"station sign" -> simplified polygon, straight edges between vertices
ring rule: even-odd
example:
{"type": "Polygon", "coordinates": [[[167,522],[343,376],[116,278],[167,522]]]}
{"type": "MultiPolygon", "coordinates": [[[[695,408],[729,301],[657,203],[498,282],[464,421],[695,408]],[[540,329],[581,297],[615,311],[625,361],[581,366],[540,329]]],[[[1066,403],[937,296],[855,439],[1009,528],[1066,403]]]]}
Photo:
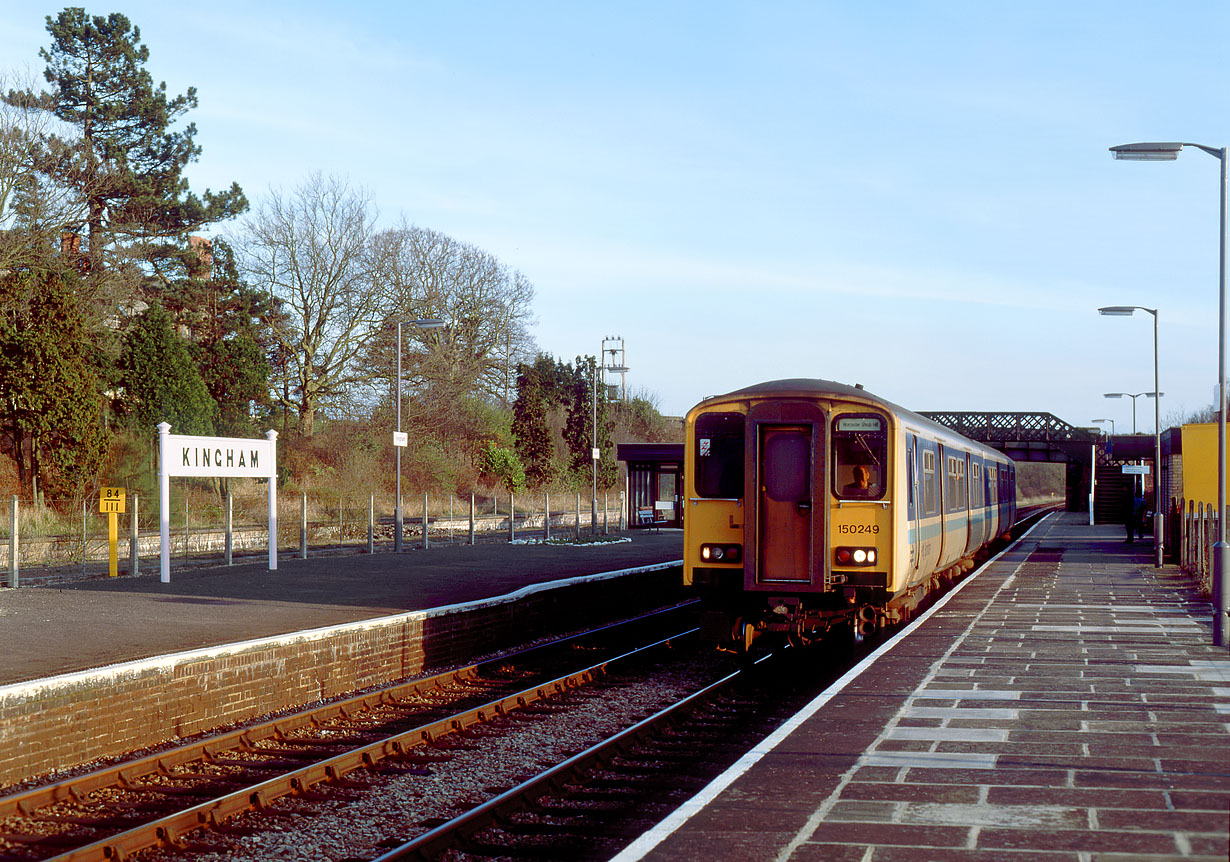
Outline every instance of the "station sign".
{"type": "Polygon", "coordinates": [[[396,447],[408,447],[408,432],[399,432],[395,431],[393,434],[393,445],[396,447]]]}
{"type": "Polygon", "coordinates": [[[1150,471],[1149,465],[1122,465],[1121,470],[1122,474],[1131,475],[1149,475],[1150,471]]]}

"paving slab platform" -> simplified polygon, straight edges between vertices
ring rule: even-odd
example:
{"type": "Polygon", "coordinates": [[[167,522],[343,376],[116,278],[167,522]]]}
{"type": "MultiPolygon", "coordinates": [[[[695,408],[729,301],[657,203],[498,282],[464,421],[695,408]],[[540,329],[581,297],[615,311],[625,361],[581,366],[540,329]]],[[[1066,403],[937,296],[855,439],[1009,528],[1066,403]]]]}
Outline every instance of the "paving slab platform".
{"type": "Polygon", "coordinates": [[[276,571],[269,571],[266,559],[227,567],[176,569],[173,564],[170,583],[161,583],[156,566],[148,574],[57,583],[49,587],[0,588],[0,686],[160,655],[496,597],[530,585],[681,559],[682,531],[657,532],[629,531],[630,542],[599,545],[488,544],[440,546],[394,553],[298,557],[281,554],[276,571]]]}
{"type": "Polygon", "coordinates": [[[1211,644],[1211,607],[1173,566],[1153,568],[1151,541],[1124,544],[1122,527],[1087,525],[1087,516],[1067,513],[1044,520],[1017,548],[994,561],[828,690],[701,793],[615,860],[762,860],[880,862],[1027,860],[1118,862],[1153,860],[1227,860],[1230,856],[1230,655],[1211,644]]]}

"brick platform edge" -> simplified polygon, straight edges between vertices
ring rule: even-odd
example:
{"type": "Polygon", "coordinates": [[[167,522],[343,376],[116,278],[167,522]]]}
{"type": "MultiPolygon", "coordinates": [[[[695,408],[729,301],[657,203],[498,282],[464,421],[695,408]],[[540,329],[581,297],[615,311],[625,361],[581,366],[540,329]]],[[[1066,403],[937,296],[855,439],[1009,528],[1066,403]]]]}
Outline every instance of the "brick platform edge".
{"type": "Polygon", "coordinates": [[[0,787],[273,713],[336,697],[453,664],[537,637],[565,632],[645,611],[683,597],[678,562],[641,567],[532,586],[497,598],[156,657],[0,687],[0,787]]]}

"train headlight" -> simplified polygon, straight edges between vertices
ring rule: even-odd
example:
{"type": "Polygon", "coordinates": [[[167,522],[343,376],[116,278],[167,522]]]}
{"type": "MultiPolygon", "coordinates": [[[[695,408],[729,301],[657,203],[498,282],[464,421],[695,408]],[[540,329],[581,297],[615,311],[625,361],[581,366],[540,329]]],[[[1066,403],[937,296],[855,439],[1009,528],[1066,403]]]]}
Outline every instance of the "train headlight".
{"type": "Polygon", "coordinates": [[[737,563],[741,561],[742,553],[742,547],[738,544],[726,544],[708,543],[702,545],[700,549],[700,556],[702,561],[709,562],[737,563]]]}
{"type": "Polygon", "coordinates": [[[862,548],[840,547],[835,549],[834,554],[835,563],[840,566],[868,566],[875,565],[878,557],[876,548],[862,548]]]}

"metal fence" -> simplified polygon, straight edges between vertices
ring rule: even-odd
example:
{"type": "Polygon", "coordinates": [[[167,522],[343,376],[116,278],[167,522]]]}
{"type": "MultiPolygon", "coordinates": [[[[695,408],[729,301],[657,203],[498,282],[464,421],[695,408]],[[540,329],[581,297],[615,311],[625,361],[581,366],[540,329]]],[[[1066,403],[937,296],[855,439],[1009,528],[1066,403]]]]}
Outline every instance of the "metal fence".
{"type": "Polygon", "coordinates": [[[1188,500],[1172,499],[1171,511],[1167,518],[1167,532],[1172,551],[1182,570],[1193,575],[1198,579],[1202,592],[1212,593],[1212,567],[1213,545],[1218,541],[1219,523],[1215,505],[1188,500]]]}
{"type": "MultiPolygon", "coordinates": [[[[622,531],[628,527],[623,492],[600,494],[594,509],[589,496],[549,494],[475,498],[426,496],[403,500],[403,549],[502,541],[565,540],[586,534],[622,531]]],[[[7,545],[8,587],[28,586],[109,575],[113,564],[109,515],[99,512],[98,500],[82,502],[76,526],[69,527],[75,516],[48,515],[48,510],[21,503],[15,496],[1,506],[0,536],[7,545]]],[[[393,552],[395,545],[395,512],[378,510],[374,493],[364,498],[321,498],[300,494],[278,496],[277,553],[305,558],[312,554],[393,552]]],[[[268,553],[269,528],[267,507],[254,517],[255,506],[237,516],[232,495],[192,508],[188,496],[175,502],[171,518],[170,555],[174,565],[228,565],[259,560],[268,553]]],[[[125,513],[117,515],[116,574],[128,575],[157,572],[161,553],[160,521],[156,501],[129,494],[125,513]]]]}

